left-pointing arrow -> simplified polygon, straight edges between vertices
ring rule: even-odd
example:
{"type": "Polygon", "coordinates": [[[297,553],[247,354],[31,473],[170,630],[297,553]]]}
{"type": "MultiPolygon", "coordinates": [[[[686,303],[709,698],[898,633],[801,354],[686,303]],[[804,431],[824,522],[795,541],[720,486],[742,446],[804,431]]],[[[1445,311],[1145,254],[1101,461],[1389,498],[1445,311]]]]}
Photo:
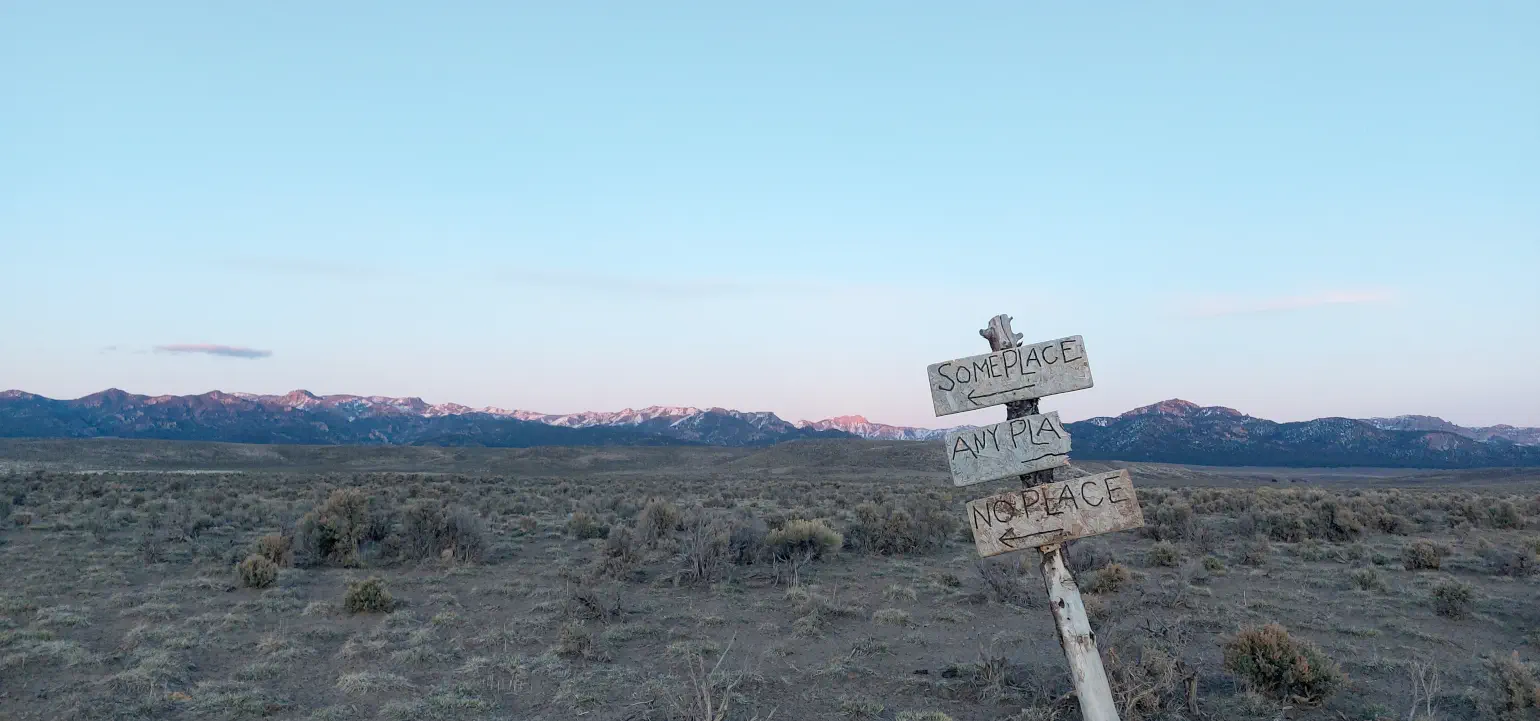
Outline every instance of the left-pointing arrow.
{"type": "Polygon", "coordinates": [[[1033,387],[1035,384],[1030,383],[1023,386],[1006,390],[983,394],[978,393],[974,390],[970,390],[967,395],[968,400],[975,405],[986,405],[979,402],[979,399],[1005,394],[1033,387]]]}
{"type": "Polygon", "coordinates": [[[1019,541],[1024,541],[1033,537],[1055,533],[1061,529],[1051,529],[1043,531],[1035,532],[1024,535],[1016,535],[1015,530],[1008,528],[998,539],[1000,543],[1010,548],[1018,547],[1014,542],[1019,541]]]}

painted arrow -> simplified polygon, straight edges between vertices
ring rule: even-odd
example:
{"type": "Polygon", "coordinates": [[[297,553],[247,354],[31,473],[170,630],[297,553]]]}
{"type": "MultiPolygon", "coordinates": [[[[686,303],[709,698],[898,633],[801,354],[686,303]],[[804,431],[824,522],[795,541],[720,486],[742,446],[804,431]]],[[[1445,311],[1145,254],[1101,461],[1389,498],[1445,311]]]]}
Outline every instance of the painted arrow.
{"type": "Polygon", "coordinates": [[[979,394],[974,390],[970,390],[966,396],[969,401],[975,405],[986,405],[979,402],[978,399],[990,397],[1014,392],[1033,387],[1037,384],[1028,384],[1020,387],[984,394],[979,394]]]}
{"type": "Polygon", "coordinates": [[[1022,535],[1015,535],[1014,529],[1008,528],[999,538],[1000,543],[1008,547],[1013,548],[1017,547],[1011,542],[1025,540],[1031,537],[1055,533],[1062,529],[1053,529],[1022,535]]]}

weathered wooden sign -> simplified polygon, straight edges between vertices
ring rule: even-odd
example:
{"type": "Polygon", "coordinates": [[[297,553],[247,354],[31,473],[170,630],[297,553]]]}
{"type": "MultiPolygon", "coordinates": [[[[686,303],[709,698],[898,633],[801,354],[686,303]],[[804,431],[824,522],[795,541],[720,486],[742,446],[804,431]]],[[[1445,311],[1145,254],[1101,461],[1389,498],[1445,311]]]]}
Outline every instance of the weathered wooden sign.
{"type": "Polygon", "coordinates": [[[945,435],[954,485],[960,486],[1017,475],[1023,488],[970,502],[966,510],[979,556],[988,557],[1035,547],[1040,553],[1040,567],[1061,647],[1065,654],[1083,721],[1119,721],[1118,711],[1077,586],[1062,557],[1062,543],[1077,538],[1143,526],[1143,517],[1127,470],[1055,481],[1055,468],[1067,465],[1070,440],[1056,413],[1039,414],[1037,398],[1092,387],[1092,379],[1081,336],[1021,346],[1021,334],[1011,330],[1009,315],[991,317],[987,327],[979,331],[994,352],[931,365],[928,369],[933,405],[938,416],[1007,403],[1007,422],[945,435]]]}
{"type": "Polygon", "coordinates": [[[955,486],[964,486],[1066,465],[1071,447],[1069,435],[1060,422],[1057,411],[1042,415],[1030,415],[987,426],[948,433],[945,437],[949,465],[955,486]]]}
{"type": "Polygon", "coordinates": [[[1029,345],[1005,348],[991,353],[932,364],[927,368],[934,408],[938,416],[974,410],[1013,401],[1033,399],[1092,387],[1093,382],[1082,339],[1079,335],[1029,345]]]}
{"type": "Polygon", "coordinates": [[[1145,525],[1128,471],[1120,470],[1021,489],[973,501],[968,504],[968,516],[978,553],[984,557],[1115,531],[1136,528],[1145,525]]]}

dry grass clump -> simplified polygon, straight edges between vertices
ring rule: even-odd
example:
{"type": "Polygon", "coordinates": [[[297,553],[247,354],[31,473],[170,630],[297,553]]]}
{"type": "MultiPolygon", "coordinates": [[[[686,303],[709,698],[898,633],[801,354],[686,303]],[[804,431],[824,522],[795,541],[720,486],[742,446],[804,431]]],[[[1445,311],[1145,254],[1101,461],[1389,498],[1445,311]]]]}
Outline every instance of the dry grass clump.
{"type": "Polygon", "coordinates": [[[1402,562],[1405,570],[1436,570],[1440,568],[1442,560],[1448,553],[1447,549],[1426,540],[1418,540],[1402,549],[1402,562]]]}
{"type": "Polygon", "coordinates": [[[1311,642],[1293,639],[1280,624],[1271,623],[1261,627],[1249,627],[1242,630],[1223,646],[1223,667],[1249,689],[1276,699],[1295,703],[1312,704],[1319,703],[1342,686],[1345,679],[1338,666],[1311,642]]]}
{"type": "Polygon", "coordinates": [[[1087,592],[1101,594],[1115,593],[1128,585],[1132,580],[1132,572],[1122,564],[1112,563],[1095,572],[1091,577],[1081,588],[1087,592]]]}
{"type": "Polygon", "coordinates": [[[1431,591],[1431,599],[1434,610],[1438,615],[1456,619],[1468,617],[1474,607],[1474,588],[1469,584],[1450,578],[1436,583],[1431,591]]]}
{"type": "Polygon", "coordinates": [[[885,608],[877,610],[873,614],[872,619],[874,623],[891,625],[904,626],[909,625],[911,618],[909,612],[895,608],[885,608]]]}
{"type": "Polygon", "coordinates": [[[858,616],[863,612],[860,607],[841,602],[836,592],[823,593],[821,588],[797,585],[790,588],[785,592],[784,598],[800,616],[793,623],[794,634],[801,637],[816,637],[822,634],[837,618],[858,616]]]}
{"type": "Polygon", "coordinates": [[[386,588],[384,580],[378,577],[371,577],[365,580],[349,583],[343,602],[344,610],[349,614],[366,613],[384,613],[390,611],[394,604],[394,599],[386,588]]]}
{"type": "Polygon", "coordinates": [[[979,559],[975,561],[975,567],[987,590],[988,598],[997,602],[1025,605],[1031,602],[1032,594],[1025,581],[1027,570],[1019,553],[1011,555],[979,559]]]}
{"type": "Polygon", "coordinates": [[[1108,648],[1105,654],[1106,671],[1121,721],[1141,721],[1167,711],[1196,711],[1198,673],[1180,659],[1158,648],[1146,645],[1139,648],[1137,654],[1126,660],[1113,648],[1108,648]]]}
{"type": "Polygon", "coordinates": [[[1352,587],[1360,590],[1371,591],[1388,591],[1389,587],[1384,575],[1374,568],[1361,568],[1348,571],[1348,578],[1352,587]]]}
{"type": "Polygon", "coordinates": [[[1078,574],[1093,571],[1116,561],[1110,545],[1104,540],[1095,537],[1068,542],[1062,546],[1062,554],[1068,568],[1073,572],[1078,574]]]}
{"type": "Polygon", "coordinates": [[[250,554],[237,567],[237,572],[241,585],[248,588],[265,588],[271,585],[277,580],[279,566],[262,554],[250,554]]]}
{"type": "Polygon", "coordinates": [[[881,702],[871,698],[858,696],[856,697],[843,697],[839,699],[838,708],[841,715],[853,721],[868,721],[878,718],[886,708],[881,702]]]}

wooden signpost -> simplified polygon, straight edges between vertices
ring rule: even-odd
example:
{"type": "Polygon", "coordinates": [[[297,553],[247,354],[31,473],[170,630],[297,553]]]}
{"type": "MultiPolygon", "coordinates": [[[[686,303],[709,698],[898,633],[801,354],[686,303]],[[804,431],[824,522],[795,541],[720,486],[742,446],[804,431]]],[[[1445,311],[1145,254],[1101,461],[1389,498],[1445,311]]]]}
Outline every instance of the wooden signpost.
{"type": "Polygon", "coordinates": [[[991,353],[934,364],[927,368],[932,398],[937,416],[1006,404],[1006,422],[947,434],[946,445],[954,485],[961,486],[1016,476],[1022,488],[969,502],[968,521],[981,558],[1036,547],[1041,553],[1040,565],[1059,639],[1069,665],[1082,716],[1085,721],[1118,721],[1119,717],[1076,582],[1063,562],[1061,544],[1072,539],[1143,526],[1143,517],[1127,470],[1055,480],[1054,468],[1067,465],[1071,439],[1055,413],[1039,414],[1037,398],[1093,386],[1082,337],[1075,336],[1023,346],[1020,333],[1011,332],[1009,315],[997,315],[980,334],[990,342],[991,353]]]}

